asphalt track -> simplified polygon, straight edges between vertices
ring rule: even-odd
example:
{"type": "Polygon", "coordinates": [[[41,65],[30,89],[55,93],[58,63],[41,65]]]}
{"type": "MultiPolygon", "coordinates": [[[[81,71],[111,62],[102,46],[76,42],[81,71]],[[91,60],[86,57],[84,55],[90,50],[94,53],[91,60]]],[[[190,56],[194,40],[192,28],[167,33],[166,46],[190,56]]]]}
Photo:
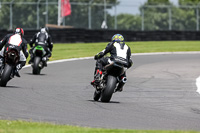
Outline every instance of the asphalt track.
{"type": "Polygon", "coordinates": [[[0,87],[0,119],[29,120],[43,122],[52,122],[58,124],[76,125],[81,126],[106,128],[125,129],[156,130],[196,130],[200,131],[200,95],[196,91],[195,79],[200,76],[200,54],[162,54],[160,55],[147,55],[133,56],[134,66],[129,70],[127,72],[128,81],[123,92],[114,94],[110,103],[93,102],[93,96],[94,88],[89,84],[92,79],[95,64],[95,60],[89,59],[48,64],[48,67],[42,70],[42,74],[37,76],[31,74],[32,69],[28,67],[20,71],[21,78],[14,78],[9,82],[7,87],[0,87]]]}

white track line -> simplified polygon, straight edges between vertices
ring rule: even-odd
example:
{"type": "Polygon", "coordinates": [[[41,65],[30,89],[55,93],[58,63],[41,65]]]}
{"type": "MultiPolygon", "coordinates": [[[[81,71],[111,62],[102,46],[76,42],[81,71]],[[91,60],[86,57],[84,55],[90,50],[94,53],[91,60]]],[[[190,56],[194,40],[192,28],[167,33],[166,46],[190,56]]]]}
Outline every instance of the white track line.
{"type": "MultiPolygon", "coordinates": [[[[136,53],[132,54],[132,56],[136,56],[149,55],[161,55],[176,54],[200,54],[200,51],[195,51],[191,52],[164,52],[148,53],[136,53]]],[[[93,57],[85,57],[81,58],[77,58],[65,59],[53,61],[49,61],[48,64],[58,63],[71,61],[82,60],[89,59],[93,59],[93,57]]],[[[197,88],[196,92],[200,94],[200,75],[196,80],[196,84],[197,88]]],[[[32,65],[27,65],[22,68],[25,68],[29,67],[32,65]]]]}
{"type": "Polygon", "coordinates": [[[162,55],[175,54],[200,54],[200,51],[192,51],[190,52],[162,52],[148,53],[136,53],[132,54],[132,56],[143,55],[162,55]]]}
{"type": "Polygon", "coordinates": [[[196,92],[200,94],[200,75],[196,80],[196,84],[197,88],[196,92]]]}
{"type": "MultiPolygon", "coordinates": [[[[48,64],[58,63],[70,61],[83,60],[88,59],[92,59],[94,57],[85,57],[81,58],[77,58],[65,59],[52,61],[49,61],[48,64]]],[[[27,65],[22,68],[30,67],[32,65],[27,65]]]]}
{"type": "MultiPolygon", "coordinates": [[[[161,55],[176,54],[200,54],[200,51],[194,51],[190,52],[162,52],[148,53],[136,53],[132,54],[132,56],[136,56],[149,55],[161,55]]],[[[78,58],[64,59],[53,61],[49,61],[48,64],[58,63],[63,62],[71,61],[82,60],[88,59],[92,59],[95,57],[81,57],[83,58],[78,58]]],[[[27,65],[22,68],[30,67],[32,65],[27,65]]]]}

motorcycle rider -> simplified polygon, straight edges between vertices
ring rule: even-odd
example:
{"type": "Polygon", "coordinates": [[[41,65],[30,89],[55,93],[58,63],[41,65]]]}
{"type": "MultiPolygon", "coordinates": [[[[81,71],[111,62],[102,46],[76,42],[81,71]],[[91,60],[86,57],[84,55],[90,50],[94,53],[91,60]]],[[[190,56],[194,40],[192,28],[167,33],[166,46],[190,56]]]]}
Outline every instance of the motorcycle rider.
{"type": "Polygon", "coordinates": [[[40,31],[35,34],[32,39],[31,39],[29,44],[31,48],[29,51],[30,55],[31,55],[30,58],[29,63],[30,65],[33,61],[33,49],[38,45],[42,46],[46,52],[45,56],[42,59],[42,60],[44,64],[44,66],[47,66],[47,61],[49,57],[51,57],[52,54],[51,54],[53,46],[52,38],[51,37],[48,32],[48,28],[41,28],[40,31]],[[35,46],[32,45],[35,43],[35,46]]]}
{"type": "Polygon", "coordinates": [[[0,68],[1,68],[4,62],[4,53],[14,46],[15,46],[18,51],[19,51],[20,55],[20,59],[17,65],[16,64],[15,74],[18,78],[19,76],[20,78],[19,71],[24,65],[25,67],[26,61],[26,60],[29,54],[28,55],[27,46],[27,41],[23,38],[24,34],[24,30],[21,28],[17,28],[15,29],[13,34],[7,34],[0,42],[0,68]]]}
{"type": "MultiPolygon", "coordinates": [[[[96,61],[96,66],[94,74],[94,80],[90,83],[93,85],[98,85],[99,82],[102,75],[102,71],[104,66],[111,63],[116,59],[116,57],[122,58],[126,63],[127,64],[126,67],[129,68],[131,67],[133,63],[132,64],[131,55],[131,51],[130,47],[126,45],[124,41],[124,37],[120,34],[115,34],[112,38],[112,40],[103,51],[94,56],[94,59],[98,61],[96,61]],[[110,53],[111,56],[109,57],[102,57],[108,53],[110,53]]],[[[122,91],[124,86],[125,82],[120,82],[117,87],[116,91],[122,91]]],[[[124,74],[120,76],[121,80],[126,79],[126,74],[124,71],[124,74]]]]}

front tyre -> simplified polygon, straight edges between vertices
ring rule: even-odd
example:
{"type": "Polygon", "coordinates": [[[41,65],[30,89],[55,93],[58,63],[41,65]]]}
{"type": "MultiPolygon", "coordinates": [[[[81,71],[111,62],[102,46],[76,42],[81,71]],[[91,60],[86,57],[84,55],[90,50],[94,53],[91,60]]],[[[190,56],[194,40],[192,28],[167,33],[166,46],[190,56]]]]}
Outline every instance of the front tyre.
{"type": "Polygon", "coordinates": [[[10,79],[11,74],[13,69],[13,66],[8,64],[6,64],[1,77],[0,86],[4,87],[8,84],[7,83],[10,79]]]}
{"type": "Polygon", "coordinates": [[[32,73],[35,74],[40,74],[41,68],[40,69],[39,64],[41,60],[41,58],[37,56],[35,57],[34,58],[33,67],[32,65],[33,69],[32,73]]]}
{"type": "Polygon", "coordinates": [[[113,93],[114,93],[114,89],[116,88],[117,80],[117,78],[113,76],[109,75],[108,74],[106,88],[102,91],[101,96],[101,101],[104,102],[109,102],[111,98],[113,93]]]}

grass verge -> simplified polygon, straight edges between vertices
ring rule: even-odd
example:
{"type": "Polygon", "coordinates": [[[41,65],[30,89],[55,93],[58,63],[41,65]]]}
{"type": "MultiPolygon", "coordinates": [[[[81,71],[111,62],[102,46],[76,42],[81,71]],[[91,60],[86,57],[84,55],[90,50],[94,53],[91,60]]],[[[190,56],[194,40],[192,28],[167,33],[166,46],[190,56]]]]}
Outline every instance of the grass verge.
{"type": "Polygon", "coordinates": [[[132,130],[114,129],[103,129],[97,128],[79,127],[75,126],[59,125],[47,123],[41,123],[22,121],[16,121],[0,120],[0,133],[200,133],[200,132],[196,131],[159,131],[151,130],[153,131],[137,130],[132,130]]]}
{"type": "MultiPolygon", "coordinates": [[[[200,41],[152,41],[148,42],[125,42],[130,46],[132,53],[140,53],[159,52],[169,52],[188,51],[200,51],[200,41]]],[[[108,43],[106,42],[104,43],[77,43],[59,44],[55,44],[54,46],[51,60],[66,59],[70,58],[87,57],[93,56],[104,49],[108,43]]]]}

